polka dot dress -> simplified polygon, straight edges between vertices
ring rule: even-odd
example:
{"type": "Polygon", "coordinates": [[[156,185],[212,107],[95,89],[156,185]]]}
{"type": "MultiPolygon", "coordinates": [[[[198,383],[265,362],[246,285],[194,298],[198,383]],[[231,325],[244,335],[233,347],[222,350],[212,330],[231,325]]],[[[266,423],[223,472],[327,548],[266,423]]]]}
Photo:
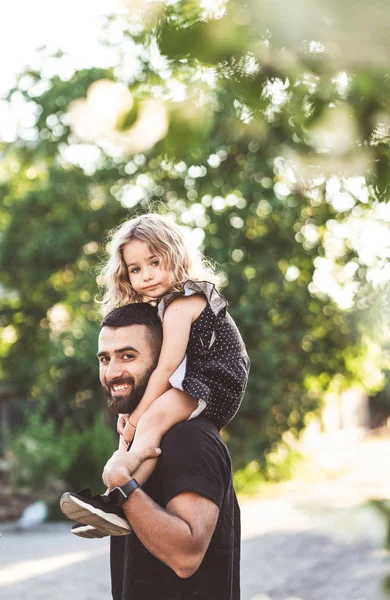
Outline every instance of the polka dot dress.
{"type": "Polygon", "coordinates": [[[250,363],[243,340],[232,318],[226,311],[227,303],[219,294],[212,283],[188,280],[185,284],[182,292],[172,292],[163,297],[157,306],[161,321],[167,307],[175,298],[200,293],[206,297],[207,304],[199,316],[192,324],[185,358],[170,379],[171,385],[198,399],[198,407],[190,418],[201,415],[208,418],[220,429],[230,422],[238,410],[244,395],[248,377],[250,363]]]}

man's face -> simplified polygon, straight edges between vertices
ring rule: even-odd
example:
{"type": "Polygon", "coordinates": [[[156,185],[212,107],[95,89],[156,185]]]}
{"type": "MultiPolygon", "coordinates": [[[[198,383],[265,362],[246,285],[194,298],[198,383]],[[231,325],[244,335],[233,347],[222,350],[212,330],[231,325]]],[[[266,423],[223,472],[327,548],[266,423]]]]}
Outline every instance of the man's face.
{"type": "Polygon", "coordinates": [[[99,361],[99,376],[104,392],[107,397],[108,408],[116,414],[133,412],[143,395],[150,376],[155,368],[158,358],[154,353],[148,337],[147,328],[143,325],[133,325],[114,329],[104,326],[100,332],[97,357],[99,361]]]}

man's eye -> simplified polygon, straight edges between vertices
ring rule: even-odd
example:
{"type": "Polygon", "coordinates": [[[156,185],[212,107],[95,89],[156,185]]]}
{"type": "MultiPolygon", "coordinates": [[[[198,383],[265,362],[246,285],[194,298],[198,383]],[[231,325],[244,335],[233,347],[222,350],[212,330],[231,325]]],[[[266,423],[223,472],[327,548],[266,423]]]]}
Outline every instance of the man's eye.
{"type": "Polygon", "coordinates": [[[106,357],[99,357],[99,362],[104,365],[108,363],[109,361],[110,360],[106,357]]]}
{"type": "Polygon", "coordinates": [[[123,355],[123,358],[126,360],[130,360],[134,359],[134,355],[132,354],[127,354],[123,355]]]}

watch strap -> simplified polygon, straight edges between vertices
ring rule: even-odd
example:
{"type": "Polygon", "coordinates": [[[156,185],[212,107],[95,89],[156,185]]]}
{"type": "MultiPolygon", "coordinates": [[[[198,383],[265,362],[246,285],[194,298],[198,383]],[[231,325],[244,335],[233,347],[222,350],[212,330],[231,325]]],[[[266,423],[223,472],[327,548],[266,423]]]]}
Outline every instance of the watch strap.
{"type": "Polygon", "coordinates": [[[128,498],[132,492],[136,489],[140,487],[138,483],[135,479],[131,479],[131,480],[122,486],[118,486],[114,488],[110,491],[108,495],[110,499],[116,507],[121,506],[128,498]]]}

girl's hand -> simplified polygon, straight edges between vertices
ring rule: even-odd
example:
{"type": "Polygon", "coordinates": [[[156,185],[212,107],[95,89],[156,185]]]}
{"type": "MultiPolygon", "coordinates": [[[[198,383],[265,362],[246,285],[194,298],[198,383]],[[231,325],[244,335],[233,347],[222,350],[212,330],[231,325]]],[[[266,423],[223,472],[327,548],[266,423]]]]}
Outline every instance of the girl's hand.
{"type": "Polygon", "coordinates": [[[135,434],[136,428],[131,423],[129,418],[125,427],[125,429],[124,427],[123,437],[125,441],[128,445],[132,442],[133,439],[135,434]]]}
{"type": "Polygon", "coordinates": [[[128,414],[119,414],[117,422],[117,432],[121,435],[123,436],[125,428],[129,419],[130,415],[128,414]]]}
{"type": "Polygon", "coordinates": [[[127,451],[128,449],[128,445],[126,441],[125,440],[121,434],[119,437],[119,441],[118,450],[127,451]]]}

